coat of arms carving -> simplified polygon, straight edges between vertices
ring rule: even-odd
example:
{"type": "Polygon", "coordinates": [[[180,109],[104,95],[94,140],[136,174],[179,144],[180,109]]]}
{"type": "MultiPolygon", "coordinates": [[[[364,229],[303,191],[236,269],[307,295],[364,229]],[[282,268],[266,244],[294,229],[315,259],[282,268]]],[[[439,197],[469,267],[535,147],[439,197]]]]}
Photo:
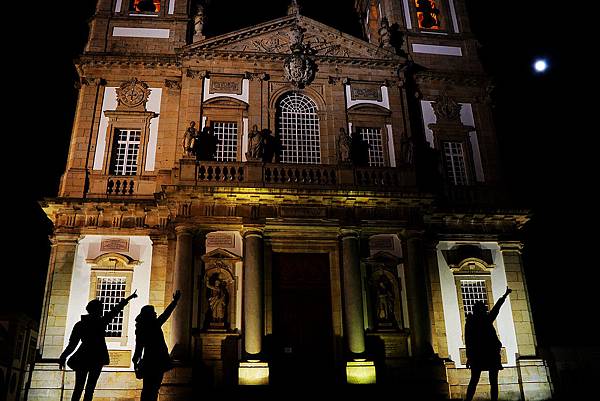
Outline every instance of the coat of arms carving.
{"type": "Polygon", "coordinates": [[[298,88],[302,88],[311,83],[315,76],[317,69],[316,63],[314,61],[313,57],[316,52],[307,44],[303,44],[304,36],[303,29],[299,26],[295,24],[290,33],[290,47],[292,54],[287,57],[284,63],[284,78],[298,88]]]}
{"type": "Polygon", "coordinates": [[[136,108],[145,105],[148,100],[151,91],[146,83],[138,80],[137,78],[133,78],[130,80],[124,82],[116,89],[118,104],[130,108],[136,108]]]}

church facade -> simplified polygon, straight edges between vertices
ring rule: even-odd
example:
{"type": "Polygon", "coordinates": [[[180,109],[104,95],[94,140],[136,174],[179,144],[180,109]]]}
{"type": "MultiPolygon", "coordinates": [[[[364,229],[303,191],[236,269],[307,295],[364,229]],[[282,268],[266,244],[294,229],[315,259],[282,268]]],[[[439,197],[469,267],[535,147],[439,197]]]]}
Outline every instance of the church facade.
{"type": "MultiPolygon", "coordinates": [[[[139,0],[98,0],[86,49],[76,62],[81,82],[68,159],[57,197],[43,201],[43,209],[55,225],[38,346],[41,357],[32,375],[29,399],[50,400],[70,397],[75,374],[59,371],[56,361],[89,300],[99,297],[107,309],[136,290],[138,295],[110,325],[106,336],[112,362],[102,372],[95,394],[100,399],[133,399],[139,397],[142,381],[136,380],[131,360],[135,342],[135,318],[146,303],[164,310],[176,290],[183,292],[177,308],[163,328],[175,365],[163,382],[160,399],[186,399],[199,384],[213,388],[307,382],[364,384],[383,383],[414,393],[419,385],[451,399],[463,399],[469,377],[465,358],[464,321],[476,300],[492,306],[508,285],[513,291],[495,323],[502,345],[501,400],[540,400],[552,397],[545,361],[536,355],[536,343],[517,233],[528,221],[528,212],[514,208],[502,194],[495,133],[488,99],[490,83],[481,66],[463,0],[356,0],[354,7],[363,20],[364,37],[359,39],[303,15],[295,0],[283,17],[212,38],[204,35],[205,4],[187,0],[155,0],[151,6],[139,0]],[[212,132],[216,145],[208,156],[191,143],[203,144],[201,131],[212,132]]],[[[490,391],[483,383],[478,392],[490,391]]]]}

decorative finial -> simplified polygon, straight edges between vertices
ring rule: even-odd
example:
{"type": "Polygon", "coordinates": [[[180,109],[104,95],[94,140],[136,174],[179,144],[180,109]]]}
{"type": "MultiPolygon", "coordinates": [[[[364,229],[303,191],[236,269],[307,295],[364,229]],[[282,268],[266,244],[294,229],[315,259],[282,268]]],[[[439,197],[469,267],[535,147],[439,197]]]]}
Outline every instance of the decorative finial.
{"type": "Polygon", "coordinates": [[[298,0],[292,0],[290,5],[288,7],[288,15],[299,15],[300,13],[300,7],[297,1],[298,0]]]}

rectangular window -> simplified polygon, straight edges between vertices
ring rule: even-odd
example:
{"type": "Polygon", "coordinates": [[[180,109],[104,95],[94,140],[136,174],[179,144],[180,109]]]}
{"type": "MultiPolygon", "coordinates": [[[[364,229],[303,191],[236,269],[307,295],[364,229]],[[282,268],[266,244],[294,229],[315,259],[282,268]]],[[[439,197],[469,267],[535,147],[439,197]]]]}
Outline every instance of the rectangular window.
{"type": "Polygon", "coordinates": [[[459,142],[443,142],[444,155],[444,159],[446,167],[446,172],[449,182],[454,185],[467,185],[468,183],[463,146],[463,144],[459,142]]]}
{"type": "Polygon", "coordinates": [[[234,122],[213,122],[213,132],[217,139],[217,144],[216,161],[237,161],[238,137],[238,125],[234,122]]]}
{"type": "Polygon", "coordinates": [[[367,142],[369,146],[368,152],[369,154],[369,166],[383,166],[385,165],[383,149],[383,144],[381,132],[380,128],[358,128],[360,134],[363,140],[367,142]]]}
{"type": "Polygon", "coordinates": [[[137,172],[138,158],[138,154],[140,146],[141,130],[115,129],[115,135],[113,156],[112,171],[112,175],[135,175],[137,172]]]}
{"type": "Polygon", "coordinates": [[[485,303],[486,307],[488,306],[487,297],[487,289],[485,280],[460,280],[461,293],[463,302],[463,307],[466,315],[473,314],[473,306],[476,302],[481,301],[485,303]]]}
{"type": "Polygon", "coordinates": [[[416,11],[419,28],[422,29],[441,30],[441,14],[440,10],[436,4],[435,0],[415,0],[416,11]]]}
{"type": "Polygon", "coordinates": [[[151,13],[159,13],[161,5],[161,0],[132,0],[131,2],[130,11],[134,12],[151,13]]]}
{"type": "MultiPolygon", "coordinates": [[[[109,311],[122,300],[125,298],[126,288],[126,277],[98,277],[96,292],[96,298],[102,302],[103,306],[103,315],[109,311]]],[[[123,319],[124,321],[123,310],[108,324],[106,334],[107,337],[121,337],[123,333],[123,319]]]]}

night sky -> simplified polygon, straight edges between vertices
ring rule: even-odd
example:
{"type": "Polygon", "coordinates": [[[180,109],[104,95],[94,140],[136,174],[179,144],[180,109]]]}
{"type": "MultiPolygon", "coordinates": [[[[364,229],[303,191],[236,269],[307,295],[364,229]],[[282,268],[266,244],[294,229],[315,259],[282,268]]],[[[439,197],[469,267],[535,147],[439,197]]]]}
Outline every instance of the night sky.
{"type": "MultiPolygon", "coordinates": [[[[525,245],[524,258],[538,340],[541,345],[599,344],[600,340],[588,333],[587,327],[598,313],[598,271],[595,234],[600,228],[594,207],[598,204],[591,190],[598,185],[595,137],[599,129],[591,121],[594,115],[590,81],[595,74],[588,53],[579,50],[586,36],[585,24],[551,2],[467,0],[472,17],[472,27],[482,46],[480,50],[487,72],[493,76],[496,88],[493,94],[494,108],[504,176],[523,207],[532,210],[532,220],[521,235],[525,245]],[[551,66],[543,76],[532,72],[532,63],[536,56],[547,57],[551,66]]],[[[2,136],[9,139],[5,148],[5,171],[9,179],[3,191],[9,236],[3,240],[3,255],[10,256],[4,267],[8,274],[1,284],[1,311],[23,311],[39,319],[48,259],[50,226],[36,202],[44,198],[56,196],[60,177],[65,167],[77,92],[75,88],[76,75],[72,61],[82,50],[87,37],[87,21],[95,7],[93,0],[77,0],[46,9],[13,14],[18,27],[12,30],[12,40],[4,50],[12,74],[5,76],[5,98],[11,105],[5,112],[2,136]]],[[[288,0],[270,1],[214,0],[208,12],[207,35],[223,33],[285,15],[288,0]]],[[[352,11],[353,0],[301,0],[303,14],[354,35],[360,35],[359,23],[352,11]],[[337,8],[326,9],[324,4],[335,4],[337,8]]]]}

